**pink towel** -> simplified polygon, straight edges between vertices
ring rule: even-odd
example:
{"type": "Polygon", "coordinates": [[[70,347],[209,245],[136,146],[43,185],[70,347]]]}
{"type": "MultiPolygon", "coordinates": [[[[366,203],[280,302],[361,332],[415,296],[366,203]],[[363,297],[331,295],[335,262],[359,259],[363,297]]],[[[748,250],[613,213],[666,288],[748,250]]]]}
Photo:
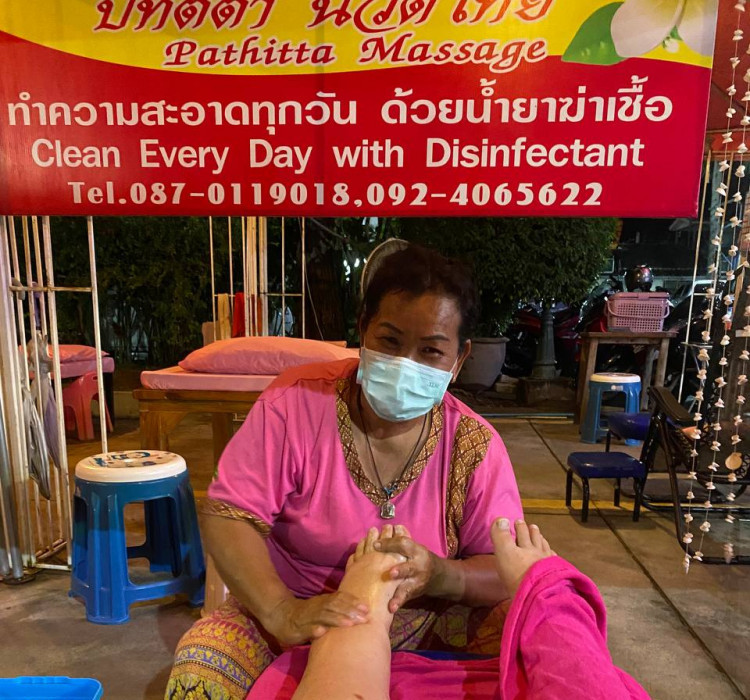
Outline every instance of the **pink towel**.
{"type": "MultiPolygon", "coordinates": [[[[600,595],[593,582],[560,557],[551,557],[535,564],[526,575],[513,601],[504,627],[500,659],[449,660],[427,659],[409,652],[394,652],[392,659],[390,700],[411,700],[430,697],[439,700],[633,700],[648,700],[649,696],[635,680],[613,665],[606,643],[606,610],[600,595]]],[[[283,654],[265,671],[247,696],[248,700],[287,700],[291,698],[305,669],[309,647],[298,647],[283,654]]]]}

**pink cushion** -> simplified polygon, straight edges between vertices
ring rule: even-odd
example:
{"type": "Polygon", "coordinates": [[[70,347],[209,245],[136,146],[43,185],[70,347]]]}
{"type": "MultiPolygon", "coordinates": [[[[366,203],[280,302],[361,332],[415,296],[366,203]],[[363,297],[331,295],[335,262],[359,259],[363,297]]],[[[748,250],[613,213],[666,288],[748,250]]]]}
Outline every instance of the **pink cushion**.
{"type": "MultiPolygon", "coordinates": [[[[59,344],[60,360],[61,363],[87,361],[96,359],[96,348],[84,345],[68,344],[59,344]]],[[[102,356],[109,356],[108,352],[102,350],[102,356]]],[[[52,356],[52,347],[50,344],[49,349],[50,356],[52,356]]]]}
{"type": "Polygon", "coordinates": [[[276,375],[289,368],[306,364],[347,359],[358,356],[358,351],[344,348],[325,342],[306,339],[283,337],[243,337],[217,341],[194,351],[178,364],[185,371],[226,374],[276,375]]]}

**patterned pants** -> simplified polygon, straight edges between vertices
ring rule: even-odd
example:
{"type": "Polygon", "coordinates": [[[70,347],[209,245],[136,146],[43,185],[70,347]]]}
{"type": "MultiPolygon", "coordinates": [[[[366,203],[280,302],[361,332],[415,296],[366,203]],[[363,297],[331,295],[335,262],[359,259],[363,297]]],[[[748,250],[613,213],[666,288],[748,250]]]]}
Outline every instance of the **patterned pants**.
{"type": "MultiPolygon", "coordinates": [[[[279,645],[231,595],[226,602],[209,616],[197,621],[181,639],[176,650],[174,663],[164,700],[244,700],[253,683],[282,651],[279,645]]],[[[472,608],[431,600],[420,600],[396,613],[391,630],[391,645],[394,650],[436,650],[498,655],[503,623],[508,608],[503,604],[491,608],[472,608]]]]}

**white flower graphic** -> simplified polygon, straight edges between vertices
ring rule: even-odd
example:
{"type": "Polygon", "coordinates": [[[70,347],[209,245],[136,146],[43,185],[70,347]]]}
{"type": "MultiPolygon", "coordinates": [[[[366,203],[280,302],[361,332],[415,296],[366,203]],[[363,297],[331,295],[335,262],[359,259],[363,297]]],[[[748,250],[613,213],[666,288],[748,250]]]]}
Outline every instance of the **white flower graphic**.
{"type": "Polygon", "coordinates": [[[699,54],[709,56],[713,53],[716,20],[718,9],[718,0],[625,0],[615,13],[612,19],[611,29],[612,37],[617,54],[625,58],[644,55],[662,44],[669,49],[673,47],[674,41],[671,36],[674,29],[687,46],[699,54]]]}

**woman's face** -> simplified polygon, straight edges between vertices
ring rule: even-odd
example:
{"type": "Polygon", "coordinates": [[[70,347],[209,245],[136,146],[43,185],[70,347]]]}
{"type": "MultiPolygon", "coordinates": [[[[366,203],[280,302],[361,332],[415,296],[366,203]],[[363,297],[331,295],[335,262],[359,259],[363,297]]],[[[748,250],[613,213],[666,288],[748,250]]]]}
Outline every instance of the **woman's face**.
{"type": "Polygon", "coordinates": [[[367,349],[395,356],[404,357],[419,363],[450,372],[456,365],[455,378],[470,350],[470,341],[460,346],[459,335],[461,316],[458,305],[453,298],[429,293],[415,298],[401,293],[389,293],[382,298],[378,310],[362,333],[362,343],[367,349]]]}

